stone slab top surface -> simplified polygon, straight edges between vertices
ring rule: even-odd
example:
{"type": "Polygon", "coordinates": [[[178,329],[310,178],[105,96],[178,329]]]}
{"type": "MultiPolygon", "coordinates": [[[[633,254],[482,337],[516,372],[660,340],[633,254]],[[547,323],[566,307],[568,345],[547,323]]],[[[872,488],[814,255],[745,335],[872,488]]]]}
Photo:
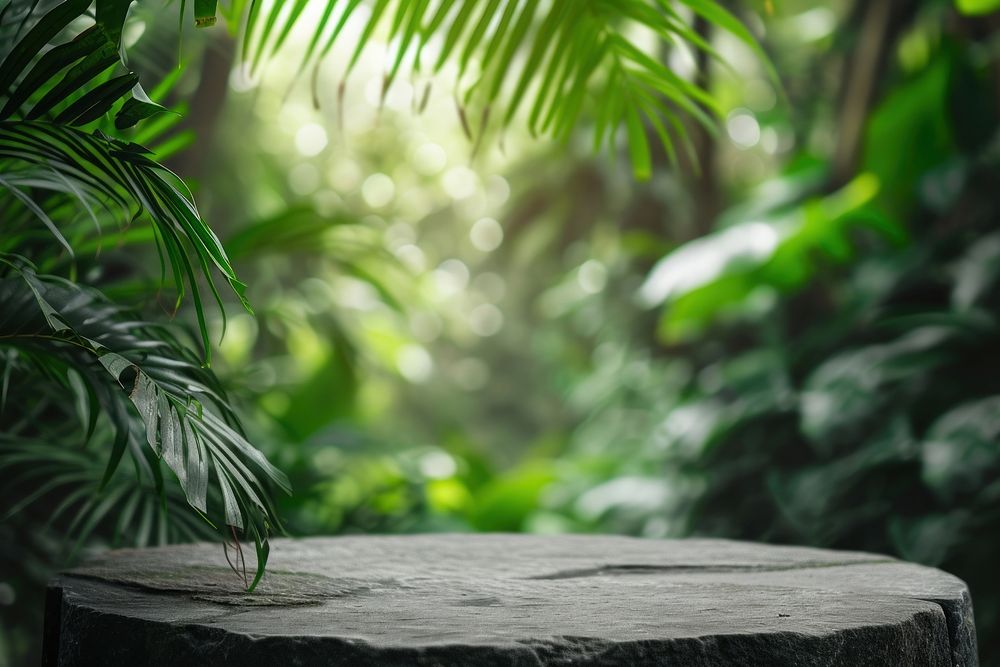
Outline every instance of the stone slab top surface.
{"type": "Polygon", "coordinates": [[[976,653],[971,601],[964,582],[944,572],[875,554],[703,539],[661,540],[606,536],[535,536],[496,534],[437,534],[273,540],[267,574],[252,595],[228,566],[221,545],[199,544],[109,552],[55,579],[50,590],[45,654],[49,664],[135,664],[208,664],[239,661],[244,664],[630,664],[975,665],[976,653]]]}

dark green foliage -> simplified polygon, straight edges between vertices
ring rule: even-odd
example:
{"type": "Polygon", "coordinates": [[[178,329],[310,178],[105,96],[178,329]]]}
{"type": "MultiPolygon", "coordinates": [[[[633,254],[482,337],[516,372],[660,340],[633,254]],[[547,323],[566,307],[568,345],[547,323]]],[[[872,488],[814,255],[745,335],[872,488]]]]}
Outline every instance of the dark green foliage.
{"type": "MultiPolygon", "coordinates": [[[[200,214],[187,184],[161,161],[192,138],[189,131],[167,136],[177,121],[156,101],[170,94],[184,67],[166,75],[150,96],[139,83],[146,78],[125,54],[127,19],[136,8],[130,0],[68,1],[9,0],[0,11],[0,349],[3,361],[0,407],[0,468],[14,476],[4,488],[4,530],[15,536],[0,558],[17,566],[24,595],[45,578],[46,569],[85,546],[190,539],[221,531],[224,540],[253,539],[257,553],[255,576],[240,573],[251,591],[263,575],[269,549],[267,537],[279,524],[270,496],[272,486],[289,491],[288,481],[247,439],[225,390],[211,369],[210,319],[202,297],[206,286],[221,308],[228,296],[215,289],[219,272],[244,311],[252,312],[222,243],[200,214]],[[33,557],[19,550],[33,531],[41,536],[33,557]],[[191,298],[195,335],[186,324],[185,297],[191,298]],[[181,320],[165,326],[161,310],[181,320]],[[158,282],[146,269],[150,264],[161,269],[158,282]]],[[[453,59],[465,73],[475,57],[484,65],[476,83],[462,89],[459,110],[470,135],[466,107],[482,114],[474,133],[483,135],[492,106],[503,107],[503,127],[533,98],[531,128],[565,138],[584,113],[591,88],[602,86],[600,125],[613,129],[626,121],[637,174],[648,174],[648,144],[640,124],[643,116],[655,122],[664,141],[684,135],[676,114],[683,111],[710,125],[715,99],[638,50],[618,32],[625,23],[647,26],[660,39],[686,39],[709,52],[669,2],[629,2],[624,22],[615,4],[558,2],[545,11],[539,2],[441,3],[431,14],[428,2],[378,2],[354,49],[350,70],[383,18],[393,17],[389,35],[400,40],[399,54],[385,78],[385,91],[406,66],[419,73],[421,52],[435,34],[448,35],[434,72],[453,59]],[[508,76],[524,50],[528,58],[516,78],[508,76]]],[[[335,224],[310,216],[297,228],[291,214],[246,231],[232,240],[236,255],[295,252],[300,241],[339,259],[343,270],[372,285],[391,301],[391,291],[356,246],[340,247],[337,237],[313,246],[335,224]]],[[[292,440],[306,440],[330,421],[329,394],[345,396],[335,414],[349,414],[355,349],[348,333],[338,335],[337,351],[297,392],[278,421],[292,440]]],[[[290,3],[230,2],[225,9],[234,32],[242,22],[244,59],[254,71],[282,48],[306,9],[306,1],[290,3]]],[[[324,57],[359,4],[353,1],[339,11],[337,29],[325,34],[334,3],[328,2],[301,67],[324,57]]],[[[748,31],[714,2],[684,2],[755,49],[748,31]]],[[[200,27],[214,24],[217,2],[195,0],[194,21],[200,27]]],[[[329,314],[324,327],[338,329],[338,314],[329,314]]],[[[183,27],[186,3],[178,4],[183,27]]]]}
{"type": "MultiPolygon", "coordinates": [[[[63,279],[39,277],[20,257],[0,257],[11,271],[0,287],[5,305],[4,319],[0,326],[0,336],[11,349],[7,362],[14,368],[23,354],[27,362],[38,364],[40,374],[58,378],[58,368],[75,368],[84,394],[73,398],[81,403],[91,396],[98,397],[86,417],[90,436],[101,412],[118,415],[129,410],[126,397],[139,416],[150,448],[175,473],[192,507],[207,515],[208,473],[214,470],[225,506],[225,524],[244,529],[244,512],[256,519],[257,511],[263,513],[261,536],[267,533],[267,496],[254,475],[262,473],[289,491],[287,480],[234,430],[236,417],[215,377],[166,328],[137,321],[99,296],[63,279]],[[243,461],[250,463],[258,471],[251,474],[243,461]],[[124,392],[109,390],[117,383],[124,392]]],[[[117,425],[123,431],[117,434],[104,480],[111,479],[127,444],[127,426],[117,425]]],[[[67,379],[59,383],[66,387],[75,385],[67,379]]]]}
{"type": "MultiPolygon", "coordinates": [[[[201,217],[185,184],[154,160],[149,151],[116,132],[163,110],[138,86],[139,76],[125,66],[120,42],[129,2],[98,2],[92,19],[86,15],[91,2],[42,3],[13,1],[4,10],[0,93],[6,98],[0,113],[0,349],[3,358],[0,404],[0,465],[8,481],[3,487],[4,571],[16,574],[14,594],[27,604],[55,564],[66,563],[90,544],[144,544],[219,536],[233,540],[238,528],[258,546],[257,581],[266,563],[266,538],[278,524],[269,500],[271,480],[287,489],[287,481],[245,439],[224,391],[204,362],[211,350],[201,294],[205,284],[215,293],[210,267],[220,270],[238,294],[243,291],[216,236],[201,217]],[[188,293],[194,302],[202,351],[180,326],[150,323],[138,312],[160,296],[156,287],[139,287],[119,271],[128,261],[116,248],[157,245],[165,290],[175,289],[174,311],[188,293]],[[85,283],[129,295],[130,308],[119,306],[85,283]],[[172,474],[164,480],[164,462],[172,474]]],[[[4,625],[35,623],[33,614],[8,618],[5,610],[4,625]]],[[[27,656],[25,647],[14,646],[1,652],[27,656]]]]}
{"type": "MultiPolygon", "coordinates": [[[[697,456],[682,455],[671,464],[700,480],[708,489],[693,504],[686,529],[695,533],[885,552],[946,569],[966,579],[973,590],[983,651],[996,650],[989,631],[1000,619],[1000,588],[982,564],[997,547],[992,537],[1000,511],[1000,357],[995,350],[1000,334],[1000,281],[997,276],[1000,242],[993,219],[981,218],[950,234],[929,233],[906,252],[863,261],[830,306],[838,335],[822,331],[828,320],[802,330],[798,316],[819,293],[810,289],[782,303],[768,334],[768,347],[780,350],[781,366],[750,351],[716,361],[712,369],[730,379],[721,391],[686,401],[678,410],[713,404],[720,412],[710,433],[695,444],[697,456]]],[[[976,190],[976,177],[994,179],[1000,174],[995,163],[968,181],[961,202],[996,216],[990,191],[976,190]]]]}
{"type": "MultiPolygon", "coordinates": [[[[657,534],[704,535],[889,553],[955,573],[971,584],[983,661],[992,665],[1000,651],[993,629],[1000,623],[1000,588],[993,573],[1000,517],[1000,212],[996,195],[1000,164],[996,141],[995,90],[971,60],[976,46],[943,40],[924,67],[891,85],[870,115],[859,177],[844,190],[820,197],[808,194],[815,185],[797,168],[759,191],[799,192],[791,203],[746,202],[721,217],[719,231],[676,248],[653,269],[640,293],[648,303],[663,303],[659,331],[663,349],[642,385],[631,382],[580,406],[588,420],[574,433],[572,456],[587,462],[560,482],[568,501],[555,505],[572,528],[657,534]],[[605,468],[595,478],[613,478],[598,487],[590,465],[605,468]],[[716,268],[706,273],[698,259],[716,268]]],[[[614,365],[617,373],[647,360],[639,352],[614,365]]]]}
{"type": "MultiPolygon", "coordinates": [[[[446,321],[427,342],[438,376],[408,387],[396,373],[394,353],[409,340],[389,323],[433,314],[424,298],[445,260],[468,253],[468,213],[452,201],[420,221],[365,203],[356,186],[284,206],[293,165],[313,166],[327,194],[340,159],[368,175],[412,159],[385,109],[372,139],[354,154],[278,159],[255,112],[224,118],[211,145],[164,110],[198,105],[186,63],[200,60],[157,32],[155,20],[126,60],[122,38],[128,2],[10,1],[0,11],[0,469],[9,483],[0,488],[0,561],[22,606],[54,568],[87,547],[246,536],[255,541],[259,580],[279,514],[297,532],[456,530],[614,531],[655,536],[701,534],[888,552],[950,570],[971,583],[986,662],[1000,651],[990,629],[1000,622],[1000,591],[992,574],[1000,522],[1000,356],[1000,272],[995,35],[988,18],[961,18],[950,2],[906,2],[880,57],[851,70],[870,3],[858,2],[824,39],[788,39],[798,17],[829,8],[804,2],[731,4],[776,61],[790,98],[752,112],[758,131],[774,130],[774,152],[737,152],[714,127],[745,90],[723,81],[719,43],[761,55],[744,24],[708,0],[320,2],[313,14],[304,0],[175,3],[165,13],[208,27],[220,13],[237,39],[238,66],[252,78],[274,72],[303,29],[305,51],[289,73],[312,68],[313,97],[322,96],[320,64],[346,45],[342,82],[380,36],[389,42],[380,95],[409,76],[416,114],[429,102],[431,75],[454,63],[455,126],[471,138],[469,153],[523,121],[531,132],[574,141],[510,168],[513,203],[502,216],[503,246],[468,269],[500,275],[505,328],[488,342],[450,333],[446,321]],[[874,81],[854,162],[838,164],[838,116],[851,110],[832,82],[874,81]],[[208,365],[219,318],[205,304],[205,289],[228,308],[238,344],[208,365]],[[200,190],[163,166],[175,150],[198,139],[200,190]],[[405,266],[388,237],[401,221],[429,260],[424,271],[405,266]],[[616,167],[572,152],[591,141],[623,155],[645,184],[635,184],[616,167]],[[455,389],[451,373],[475,355],[491,374],[485,386],[455,389]],[[688,44],[703,70],[688,79],[671,70],[672,40],[688,44]],[[295,483],[296,496],[270,495],[288,482],[250,443],[258,443],[295,483]],[[235,268],[253,279],[254,320],[235,268]],[[341,304],[358,287],[369,311],[341,304]],[[148,70],[168,73],[147,95],[148,70]],[[193,188],[212,215],[211,228],[194,202],[193,188]],[[168,43],[152,58],[141,49],[168,43]]],[[[440,189],[439,175],[395,181],[398,192],[440,189]]],[[[279,112],[283,141],[299,124],[292,104],[279,112]]],[[[959,0],[957,9],[979,17],[994,0],[959,0]]],[[[226,87],[230,62],[221,77],[205,68],[200,85],[226,87]]],[[[3,626],[22,624],[18,608],[1,608],[3,626]]],[[[755,81],[774,81],[765,59],[755,81]]]]}
{"type": "MultiPolygon", "coordinates": [[[[81,267],[100,266],[88,241],[106,225],[119,230],[142,221],[151,223],[164,269],[169,266],[177,292],[176,307],[189,289],[194,302],[206,358],[210,346],[197,276],[202,274],[215,294],[210,265],[221,271],[239,295],[243,291],[215,234],[201,218],[184,183],[150,158],[147,149],[97,130],[90,132],[75,127],[95,122],[129,93],[133,96],[121,106],[131,115],[116,124],[127,125],[150,113],[137,110],[135,99],[146,99],[133,73],[115,75],[109,70],[122,65],[120,40],[129,2],[101,2],[93,25],[54,47],[49,42],[69,29],[89,7],[89,3],[62,3],[43,14],[33,3],[22,19],[30,25],[32,9],[40,13],[33,25],[12,47],[0,66],[3,88],[10,88],[0,124],[0,159],[5,211],[3,227],[4,344],[8,349],[5,386],[15,398],[27,389],[8,385],[21,356],[41,365],[55,358],[55,367],[44,366],[41,376],[59,380],[53,387],[74,387],[98,398],[90,406],[88,434],[94,431],[100,408],[111,418],[116,434],[108,450],[106,481],[110,480],[127,446],[129,431],[136,425],[145,430],[148,443],[177,475],[193,508],[205,515],[208,474],[214,468],[226,509],[217,524],[245,528],[259,544],[273,524],[261,486],[239,459],[250,456],[273,480],[281,477],[232,427],[238,423],[216,380],[166,328],[138,323],[96,293],[78,288],[72,280],[81,267]],[[76,369],[77,385],[69,384],[54,368],[76,369]],[[109,382],[122,383],[123,394],[96,393],[109,382]],[[39,222],[49,229],[50,241],[35,233],[39,222]],[[36,274],[39,268],[71,279],[36,274]],[[90,246],[84,257],[74,250],[90,246]]],[[[27,435],[44,440],[44,429],[27,435]]]]}

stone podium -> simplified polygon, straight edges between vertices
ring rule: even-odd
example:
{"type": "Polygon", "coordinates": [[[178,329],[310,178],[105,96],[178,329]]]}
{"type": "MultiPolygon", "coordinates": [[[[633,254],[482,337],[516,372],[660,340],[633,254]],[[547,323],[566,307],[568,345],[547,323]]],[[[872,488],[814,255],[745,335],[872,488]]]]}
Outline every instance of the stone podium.
{"type": "Polygon", "coordinates": [[[273,541],[267,574],[253,595],[227,565],[221,545],[204,544],[112,551],[53,580],[47,599],[44,660],[47,665],[269,665],[677,665],[975,665],[977,661],[971,599],[964,582],[944,572],[872,554],[713,540],[659,540],[604,536],[536,536],[489,534],[345,537],[273,541]]]}

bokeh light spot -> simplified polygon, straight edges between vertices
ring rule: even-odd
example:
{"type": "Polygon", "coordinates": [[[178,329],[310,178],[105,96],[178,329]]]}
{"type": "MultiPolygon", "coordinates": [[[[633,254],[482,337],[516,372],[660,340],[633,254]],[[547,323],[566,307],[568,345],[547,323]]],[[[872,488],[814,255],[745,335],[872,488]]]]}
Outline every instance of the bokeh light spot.
{"type": "Polygon", "coordinates": [[[314,123],[309,123],[304,125],[296,132],[295,139],[296,150],[302,155],[308,157],[316,156],[327,146],[328,140],[326,131],[321,125],[314,123]]]}
{"type": "Polygon", "coordinates": [[[759,143],[761,136],[761,130],[759,124],[753,114],[748,109],[737,109],[730,114],[726,123],[727,132],[732,141],[739,147],[745,149],[754,147],[759,143]]]}
{"type": "Polygon", "coordinates": [[[499,247],[503,240],[504,235],[501,225],[493,218],[486,217],[479,220],[472,226],[469,236],[474,247],[479,250],[485,252],[489,252],[494,250],[499,247]]]}
{"type": "Polygon", "coordinates": [[[472,331],[477,335],[483,337],[488,337],[497,334],[501,329],[503,325],[503,314],[495,305],[487,303],[478,306],[472,310],[469,316],[469,324],[472,331]]]}
{"type": "Polygon", "coordinates": [[[361,192],[363,198],[368,206],[375,208],[381,208],[389,204],[393,199],[395,195],[395,185],[390,177],[382,173],[375,173],[366,178],[362,185],[361,192]]]}

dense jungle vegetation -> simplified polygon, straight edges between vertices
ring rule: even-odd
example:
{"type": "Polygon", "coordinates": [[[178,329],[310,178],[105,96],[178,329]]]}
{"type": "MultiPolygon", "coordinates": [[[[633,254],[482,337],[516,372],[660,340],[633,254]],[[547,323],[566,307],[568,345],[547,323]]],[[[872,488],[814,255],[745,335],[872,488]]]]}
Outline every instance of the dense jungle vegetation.
{"type": "Polygon", "coordinates": [[[0,665],[37,663],[45,582],[57,571],[102,548],[216,540],[250,589],[265,575],[270,536],[350,533],[450,531],[608,532],[655,537],[711,536],[873,551],[943,568],[971,585],[983,663],[1000,665],[1000,580],[994,574],[1000,533],[1000,0],[258,0],[5,0],[0,12],[0,665]]]}

